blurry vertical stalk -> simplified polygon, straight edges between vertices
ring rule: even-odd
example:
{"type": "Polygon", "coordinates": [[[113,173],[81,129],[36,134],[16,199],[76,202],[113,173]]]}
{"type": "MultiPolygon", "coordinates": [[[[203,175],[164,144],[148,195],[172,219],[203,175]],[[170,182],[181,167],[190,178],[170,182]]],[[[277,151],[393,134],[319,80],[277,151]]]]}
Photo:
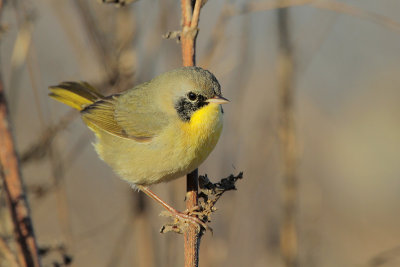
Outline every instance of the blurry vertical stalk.
{"type": "Polygon", "coordinates": [[[127,252],[127,246],[130,242],[130,238],[134,235],[136,244],[135,244],[137,252],[130,255],[136,267],[151,267],[155,266],[154,245],[151,236],[151,230],[149,226],[147,207],[144,195],[143,194],[131,194],[133,201],[131,202],[133,206],[133,210],[131,210],[125,226],[121,227],[121,230],[113,245],[108,262],[105,266],[109,267],[120,266],[125,253],[127,252]],[[141,197],[136,197],[138,195],[141,197]]]}
{"type": "Polygon", "coordinates": [[[140,196],[135,200],[136,205],[135,210],[135,215],[136,217],[134,223],[138,225],[136,244],[137,248],[137,259],[138,267],[151,267],[156,266],[155,261],[154,249],[154,245],[152,237],[152,232],[149,226],[150,226],[148,208],[146,204],[147,198],[142,194],[136,194],[140,196]]]}
{"type": "Polygon", "coordinates": [[[293,48],[291,43],[290,20],[290,14],[288,8],[283,8],[277,10],[277,21],[279,46],[278,67],[279,112],[279,133],[281,145],[283,161],[283,206],[280,239],[281,254],[286,267],[294,267],[298,265],[298,246],[296,224],[296,206],[298,190],[298,184],[296,152],[297,152],[296,143],[294,119],[294,94],[293,90],[294,70],[293,48]]]}
{"type": "MultiPolygon", "coordinates": [[[[181,46],[182,52],[183,66],[195,66],[195,56],[196,40],[198,32],[198,24],[201,6],[202,6],[202,0],[193,1],[189,0],[181,0],[182,18],[181,46]]],[[[198,231],[197,226],[190,224],[184,235],[185,257],[184,258],[185,267],[197,267],[199,260],[199,251],[201,236],[201,231],[198,231]]],[[[187,175],[187,184],[186,207],[189,211],[198,205],[198,171],[197,169],[187,175]]]]}
{"type": "Polygon", "coordinates": [[[32,40],[34,16],[33,16],[32,12],[27,9],[24,2],[18,1],[13,1],[13,6],[15,11],[16,17],[16,22],[18,29],[17,37],[12,51],[9,84],[9,88],[12,88],[9,95],[8,102],[10,103],[9,107],[10,111],[10,117],[14,116],[18,109],[20,89],[21,77],[29,52],[32,40]]]}
{"type": "Polygon", "coordinates": [[[19,165],[15,149],[14,141],[12,137],[10,126],[8,110],[3,84],[0,77],[0,175],[2,179],[11,216],[13,222],[15,239],[18,247],[18,260],[21,267],[29,266],[30,267],[36,267],[40,266],[39,255],[38,257],[37,246],[30,217],[30,213],[20,174],[19,165]]]}

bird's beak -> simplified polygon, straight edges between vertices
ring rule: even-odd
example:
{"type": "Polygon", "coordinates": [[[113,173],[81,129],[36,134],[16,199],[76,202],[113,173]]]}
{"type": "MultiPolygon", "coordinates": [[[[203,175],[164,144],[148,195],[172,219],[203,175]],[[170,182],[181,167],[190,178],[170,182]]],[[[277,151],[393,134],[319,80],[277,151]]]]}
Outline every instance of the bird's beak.
{"type": "Polygon", "coordinates": [[[221,104],[225,104],[230,102],[229,100],[221,96],[216,95],[215,97],[211,98],[206,100],[205,102],[212,103],[221,104]]]}

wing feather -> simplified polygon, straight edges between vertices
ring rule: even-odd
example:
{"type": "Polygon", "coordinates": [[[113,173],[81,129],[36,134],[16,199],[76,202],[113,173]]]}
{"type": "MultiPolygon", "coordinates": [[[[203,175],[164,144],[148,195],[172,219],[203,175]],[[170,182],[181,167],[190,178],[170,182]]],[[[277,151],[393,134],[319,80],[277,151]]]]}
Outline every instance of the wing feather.
{"type": "Polygon", "coordinates": [[[91,127],[96,127],[120,137],[133,139],[140,142],[145,142],[149,141],[160,133],[168,123],[168,118],[166,114],[159,110],[157,104],[153,102],[153,97],[145,91],[139,91],[147,89],[145,84],[121,94],[109,96],[98,101],[82,110],[82,116],[84,121],[91,127]]]}
{"type": "Polygon", "coordinates": [[[148,90],[147,83],[145,83],[122,95],[117,99],[118,103],[116,106],[115,115],[115,119],[123,128],[127,133],[139,137],[153,137],[158,135],[168,124],[168,115],[164,112],[160,110],[158,103],[154,101],[158,97],[151,93],[158,92],[153,90],[148,90]]]}

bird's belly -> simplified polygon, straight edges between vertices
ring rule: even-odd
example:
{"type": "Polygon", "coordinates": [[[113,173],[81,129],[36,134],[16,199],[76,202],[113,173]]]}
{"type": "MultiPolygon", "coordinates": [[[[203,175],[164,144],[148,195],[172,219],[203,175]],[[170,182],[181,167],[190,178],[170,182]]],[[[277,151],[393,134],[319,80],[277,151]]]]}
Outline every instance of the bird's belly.
{"type": "Polygon", "coordinates": [[[115,172],[130,183],[142,185],[149,185],[167,181],[181,177],[198,167],[207,157],[216,145],[222,130],[222,116],[218,105],[218,110],[213,109],[209,110],[208,119],[199,119],[195,117],[189,122],[179,122],[173,126],[167,127],[159,136],[154,137],[152,141],[140,143],[133,140],[118,138],[114,136],[98,136],[98,144],[95,145],[97,151],[101,158],[113,168],[115,172]],[[116,147],[124,147],[124,151],[116,151],[116,147]]]}

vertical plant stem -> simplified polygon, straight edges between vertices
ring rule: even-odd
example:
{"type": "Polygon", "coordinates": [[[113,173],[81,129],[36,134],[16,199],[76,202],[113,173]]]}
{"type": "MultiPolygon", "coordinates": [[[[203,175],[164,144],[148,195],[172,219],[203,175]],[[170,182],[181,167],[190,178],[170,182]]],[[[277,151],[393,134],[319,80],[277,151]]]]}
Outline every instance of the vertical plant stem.
{"type": "MultiPolygon", "coordinates": [[[[182,18],[183,26],[182,24],[181,43],[183,66],[195,66],[195,47],[198,31],[198,23],[202,1],[197,0],[193,8],[191,0],[181,0],[182,18]]],[[[184,235],[184,239],[185,267],[197,267],[199,260],[199,250],[201,235],[196,226],[190,225],[184,235]]],[[[189,210],[197,206],[198,200],[198,171],[197,169],[187,175],[186,208],[189,210]]]]}
{"type": "MultiPolygon", "coordinates": [[[[184,234],[184,267],[197,267],[199,262],[199,250],[201,238],[201,233],[199,232],[197,227],[191,224],[188,228],[184,234]]],[[[187,175],[187,185],[186,204],[186,208],[189,210],[196,206],[198,202],[198,169],[197,169],[187,175]]]]}
{"type": "Polygon", "coordinates": [[[6,194],[7,201],[13,222],[15,238],[18,248],[18,259],[20,266],[39,267],[40,263],[37,251],[37,246],[30,217],[30,213],[20,174],[18,161],[10,128],[8,109],[3,84],[0,77],[0,175],[2,179],[6,194]]]}
{"type": "Polygon", "coordinates": [[[196,9],[192,8],[191,0],[181,0],[182,16],[183,26],[182,24],[181,43],[183,66],[195,66],[196,62],[195,61],[195,44],[197,36],[198,30],[197,28],[201,3],[201,0],[197,0],[195,5],[196,9]],[[198,21],[192,21],[192,17],[198,21]]]}
{"type": "Polygon", "coordinates": [[[298,191],[297,162],[297,154],[296,139],[294,125],[294,95],[293,91],[294,69],[293,48],[291,43],[291,39],[289,19],[289,9],[284,8],[277,11],[279,49],[278,68],[279,98],[279,106],[280,122],[279,129],[283,160],[283,214],[280,239],[281,253],[286,267],[294,267],[298,266],[298,246],[296,224],[296,206],[298,191]]]}

